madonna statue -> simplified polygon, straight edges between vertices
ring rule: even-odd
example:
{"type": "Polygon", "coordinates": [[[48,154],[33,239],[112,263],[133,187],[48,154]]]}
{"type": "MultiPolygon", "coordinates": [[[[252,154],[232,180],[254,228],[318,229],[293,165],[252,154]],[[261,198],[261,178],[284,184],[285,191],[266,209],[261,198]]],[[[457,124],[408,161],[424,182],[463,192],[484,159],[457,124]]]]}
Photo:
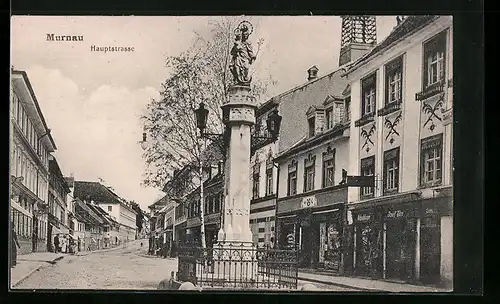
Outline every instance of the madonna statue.
{"type": "Polygon", "coordinates": [[[235,84],[249,86],[251,81],[251,77],[249,77],[249,69],[251,64],[255,61],[256,57],[253,52],[252,46],[248,39],[251,33],[249,26],[251,27],[251,24],[243,20],[235,31],[235,40],[232,50],[231,48],[232,61],[230,65],[230,68],[235,84]]]}

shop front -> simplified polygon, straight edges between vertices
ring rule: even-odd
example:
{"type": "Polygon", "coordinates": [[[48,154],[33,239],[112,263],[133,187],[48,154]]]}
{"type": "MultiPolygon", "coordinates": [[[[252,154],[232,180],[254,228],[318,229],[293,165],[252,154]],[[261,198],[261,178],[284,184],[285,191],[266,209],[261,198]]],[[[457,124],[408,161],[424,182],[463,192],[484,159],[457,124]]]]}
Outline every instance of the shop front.
{"type": "Polygon", "coordinates": [[[447,220],[452,218],[452,201],[451,196],[422,200],[420,212],[420,254],[419,277],[421,282],[425,284],[431,284],[450,283],[453,276],[453,249],[452,234],[453,225],[447,220]],[[446,240],[451,238],[451,241],[446,240]]]}
{"type": "Polygon", "coordinates": [[[363,277],[378,278],[382,278],[383,267],[382,263],[383,253],[383,226],[379,217],[380,213],[376,212],[375,207],[362,210],[352,210],[354,225],[354,275],[363,277]]]}
{"type": "Polygon", "coordinates": [[[415,265],[417,242],[417,224],[420,210],[418,202],[407,203],[385,206],[383,212],[385,236],[385,278],[406,281],[413,281],[415,277],[415,265]]]}
{"type": "Polygon", "coordinates": [[[299,249],[299,267],[303,268],[320,269],[337,273],[341,272],[343,259],[343,244],[345,203],[347,191],[345,187],[328,191],[312,193],[307,196],[302,195],[297,197],[285,199],[278,202],[277,225],[277,238],[279,248],[292,249],[299,249]]]}
{"type": "Polygon", "coordinates": [[[205,236],[206,244],[208,248],[213,248],[214,245],[217,244],[218,233],[220,228],[220,213],[213,213],[205,216],[204,220],[205,228],[205,236]]]}

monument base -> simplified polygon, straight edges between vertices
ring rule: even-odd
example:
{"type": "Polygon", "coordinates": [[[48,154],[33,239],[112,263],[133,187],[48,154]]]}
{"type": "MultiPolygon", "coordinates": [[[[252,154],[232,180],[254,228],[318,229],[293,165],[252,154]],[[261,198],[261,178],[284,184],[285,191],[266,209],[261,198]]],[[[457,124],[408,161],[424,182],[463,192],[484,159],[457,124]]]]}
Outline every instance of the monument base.
{"type": "Polygon", "coordinates": [[[213,250],[213,273],[214,283],[219,282],[220,285],[236,287],[237,288],[248,288],[257,284],[258,278],[258,270],[257,251],[255,245],[250,242],[220,242],[213,250]]]}

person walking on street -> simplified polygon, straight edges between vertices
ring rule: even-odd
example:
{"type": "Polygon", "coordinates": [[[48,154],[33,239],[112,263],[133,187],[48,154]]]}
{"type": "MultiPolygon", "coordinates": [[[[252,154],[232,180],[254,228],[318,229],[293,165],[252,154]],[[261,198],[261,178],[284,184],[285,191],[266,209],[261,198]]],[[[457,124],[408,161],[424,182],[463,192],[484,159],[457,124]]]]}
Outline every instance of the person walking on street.
{"type": "Polygon", "coordinates": [[[12,268],[16,266],[17,262],[17,249],[20,249],[20,246],[18,241],[16,232],[15,231],[15,227],[13,222],[11,225],[12,233],[11,239],[12,237],[11,244],[11,263],[10,267],[12,268]]]}
{"type": "Polygon", "coordinates": [[[59,251],[60,242],[59,241],[59,235],[55,235],[57,236],[54,236],[54,253],[58,253],[59,251]]]}

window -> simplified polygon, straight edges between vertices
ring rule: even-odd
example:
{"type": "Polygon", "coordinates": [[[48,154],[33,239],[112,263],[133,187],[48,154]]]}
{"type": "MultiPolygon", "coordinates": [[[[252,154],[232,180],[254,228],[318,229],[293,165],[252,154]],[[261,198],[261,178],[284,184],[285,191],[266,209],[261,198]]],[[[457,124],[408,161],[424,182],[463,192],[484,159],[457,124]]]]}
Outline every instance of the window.
{"type": "Polygon", "coordinates": [[[304,160],[304,192],[310,191],[314,190],[314,186],[315,168],[315,158],[316,157],[311,154],[309,154],[308,158],[304,160]]]}
{"type": "Polygon", "coordinates": [[[374,113],[376,105],[376,75],[375,73],[362,80],[362,116],[369,115],[374,113]]]}
{"type": "Polygon", "coordinates": [[[253,199],[259,198],[259,193],[260,173],[260,162],[259,164],[258,159],[257,157],[254,165],[253,168],[253,185],[252,190],[253,196],[252,194],[253,199]]]}
{"type": "Polygon", "coordinates": [[[323,176],[322,187],[327,187],[334,186],[334,182],[335,160],[335,149],[333,149],[329,146],[328,145],[327,151],[323,153],[323,176]]]}
{"type": "Polygon", "coordinates": [[[398,148],[392,149],[384,153],[384,177],[383,181],[384,185],[383,184],[384,193],[390,193],[398,191],[399,181],[399,146],[398,148]]]}
{"type": "Polygon", "coordinates": [[[442,180],[442,133],[422,140],[421,145],[421,164],[420,168],[421,172],[421,186],[433,186],[440,185],[442,180]]]}
{"type": "Polygon", "coordinates": [[[270,151],[267,158],[266,163],[266,195],[272,195],[274,191],[273,190],[273,171],[274,165],[272,157],[272,152],[270,151]]]}
{"type": "MultiPolygon", "coordinates": [[[[361,160],[361,176],[372,176],[374,175],[375,167],[375,156],[370,156],[372,157],[368,157],[361,160]]],[[[373,187],[361,187],[361,196],[364,197],[373,196],[373,187]]]]}
{"type": "Polygon", "coordinates": [[[334,103],[334,115],[332,127],[342,122],[344,118],[345,109],[344,108],[344,104],[342,101],[338,101],[334,103]]]}
{"type": "Polygon", "coordinates": [[[426,88],[441,81],[445,80],[445,62],[446,40],[446,32],[442,32],[435,37],[429,41],[424,45],[424,88],[426,88]]]}
{"type": "Polygon", "coordinates": [[[402,83],[403,61],[401,56],[388,64],[385,67],[386,82],[385,87],[385,103],[387,104],[395,102],[400,102],[402,99],[402,83]]]}
{"type": "Polygon", "coordinates": [[[313,137],[315,134],[315,117],[313,117],[309,119],[308,118],[309,135],[309,137],[313,137]]]}
{"type": "Polygon", "coordinates": [[[259,234],[260,233],[264,233],[265,232],[265,228],[263,227],[259,228],[258,229],[259,234]]]}
{"type": "Polygon", "coordinates": [[[332,128],[334,124],[333,113],[333,108],[328,108],[326,111],[326,117],[327,125],[327,129],[331,129],[332,128]]]}
{"type": "Polygon", "coordinates": [[[345,117],[347,121],[350,121],[351,117],[351,111],[350,107],[351,99],[352,98],[348,97],[345,100],[345,109],[346,113],[345,117]]]}
{"type": "Polygon", "coordinates": [[[112,206],[108,206],[108,212],[112,212],[112,206]]]}
{"type": "Polygon", "coordinates": [[[297,163],[295,160],[291,160],[293,161],[288,165],[288,185],[287,194],[288,196],[297,194],[297,163]]]}

